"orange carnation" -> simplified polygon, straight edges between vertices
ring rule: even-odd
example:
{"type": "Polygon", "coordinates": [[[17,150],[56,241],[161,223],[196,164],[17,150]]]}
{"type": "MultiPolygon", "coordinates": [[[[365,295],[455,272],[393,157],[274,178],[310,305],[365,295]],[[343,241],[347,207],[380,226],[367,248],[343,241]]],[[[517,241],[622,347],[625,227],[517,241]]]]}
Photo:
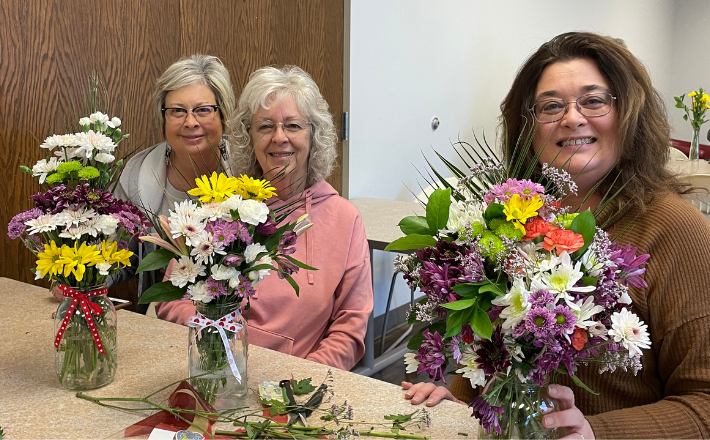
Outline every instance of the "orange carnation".
{"type": "Polygon", "coordinates": [[[525,224],[525,235],[522,239],[522,241],[529,241],[541,235],[547,234],[550,231],[555,230],[558,228],[540,217],[535,217],[530,221],[525,224]]]}
{"type": "Polygon", "coordinates": [[[571,253],[579,249],[584,246],[584,240],[582,235],[569,230],[556,229],[547,232],[544,239],[543,248],[549,251],[556,250],[558,256],[565,251],[571,253]]]}
{"type": "Polygon", "coordinates": [[[572,335],[571,339],[573,347],[578,351],[581,351],[584,347],[584,346],[588,341],[588,336],[586,331],[576,326],[574,333],[572,335]]]}

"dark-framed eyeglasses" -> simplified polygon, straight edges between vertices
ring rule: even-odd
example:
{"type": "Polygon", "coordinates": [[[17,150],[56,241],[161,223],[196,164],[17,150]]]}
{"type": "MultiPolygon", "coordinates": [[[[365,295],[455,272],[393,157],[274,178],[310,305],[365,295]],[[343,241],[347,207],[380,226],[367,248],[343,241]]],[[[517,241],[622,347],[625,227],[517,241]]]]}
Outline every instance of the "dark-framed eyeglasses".
{"type": "Polygon", "coordinates": [[[609,93],[593,93],[584,95],[573,101],[568,101],[561,99],[554,98],[541,100],[534,104],[530,110],[533,114],[536,120],[542,123],[552,123],[561,120],[568,112],[571,104],[575,104],[577,111],[585,117],[599,117],[607,115],[611,111],[614,102],[617,98],[609,93]]]}
{"type": "Polygon", "coordinates": [[[197,120],[204,121],[211,119],[220,107],[217,105],[203,105],[191,109],[187,109],[179,107],[167,107],[161,109],[167,121],[178,122],[184,121],[189,113],[192,113],[197,120]]]}
{"type": "Polygon", "coordinates": [[[283,128],[282,129],[286,135],[295,135],[304,132],[312,123],[306,120],[294,119],[296,120],[290,120],[283,122],[276,122],[269,120],[261,120],[247,126],[249,130],[253,129],[258,133],[263,136],[273,135],[279,125],[283,128]]]}

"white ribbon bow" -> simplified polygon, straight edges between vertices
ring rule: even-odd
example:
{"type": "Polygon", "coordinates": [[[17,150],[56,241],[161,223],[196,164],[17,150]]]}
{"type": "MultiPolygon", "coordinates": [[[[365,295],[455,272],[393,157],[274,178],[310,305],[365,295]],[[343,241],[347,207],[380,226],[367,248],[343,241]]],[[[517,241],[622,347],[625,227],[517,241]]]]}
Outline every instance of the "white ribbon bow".
{"type": "Polygon", "coordinates": [[[194,343],[199,332],[206,327],[215,327],[218,331],[221,337],[226,352],[229,365],[236,379],[241,383],[241,376],[238,370],[231,351],[227,337],[224,331],[224,329],[234,332],[240,331],[243,326],[239,323],[233,321],[240,315],[240,310],[236,310],[214,321],[207,318],[197,311],[197,316],[193,316],[188,320],[187,325],[197,329],[193,342],[194,343]]]}

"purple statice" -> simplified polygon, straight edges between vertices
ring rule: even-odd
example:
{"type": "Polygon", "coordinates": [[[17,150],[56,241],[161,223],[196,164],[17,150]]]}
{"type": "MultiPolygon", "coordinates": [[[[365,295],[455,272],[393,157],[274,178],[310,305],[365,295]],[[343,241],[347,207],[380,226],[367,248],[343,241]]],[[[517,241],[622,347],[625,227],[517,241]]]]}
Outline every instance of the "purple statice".
{"type": "Polygon", "coordinates": [[[280,279],[284,279],[287,276],[291,276],[293,273],[297,273],[299,271],[299,267],[287,259],[282,257],[277,256],[273,259],[277,264],[277,273],[280,279]]]}
{"type": "Polygon", "coordinates": [[[490,376],[498,372],[503,371],[512,364],[510,360],[510,354],[505,346],[500,325],[492,334],[491,340],[482,340],[480,348],[475,353],[479,356],[475,361],[479,368],[484,370],[485,374],[490,376]]]}
{"type": "Polygon", "coordinates": [[[554,304],[555,299],[553,295],[547,290],[541,289],[542,290],[537,290],[531,293],[529,300],[532,306],[543,306],[546,304],[554,304]]]}
{"type": "Polygon", "coordinates": [[[567,305],[559,305],[553,309],[554,321],[552,332],[556,335],[570,334],[574,329],[578,318],[570,309],[567,305]]]}
{"type": "Polygon", "coordinates": [[[38,208],[32,208],[31,210],[25,211],[14,216],[11,220],[8,225],[8,235],[11,239],[15,239],[21,236],[24,232],[26,228],[25,222],[32,220],[44,214],[42,210],[38,208]]]}
{"type": "Polygon", "coordinates": [[[443,337],[436,331],[432,334],[427,328],[422,334],[424,339],[418,351],[418,355],[414,358],[420,362],[417,371],[418,374],[426,372],[433,381],[440,380],[445,383],[444,376],[444,369],[446,365],[446,357],[444,353],[443,337]]]}
{"type": "Polygon", "coordinates": [[[252,285],[251,281],[249,280],[241,274],[238,276],[239,280],[239,285],[235,288],[234,292],[238,294],[242,298],[251,298],[255,294],[255,290],[252,285]]]}
{"type": "Polygon", "coordinates": [[[477,282],[485,279],[485,269],[483,264],[483,260],[479,248],[475,248],[470,252],[462,254],[460,258],[462,274],[466,279],[471,279],[471,282],[477,282]]]}
{"type": "Polygon", "coordinates": [[[288,255],[293,254],[296,250],[295,246],[297,239],[297,235],[292,231],[286,231],[280,239],[278,249],[278,253],[284,255],[288,255]]]}
{"type": "Polygon", "coordinates": [[[555,315],[550,310],[543,306],[536,307],[532,307],[529,312],[525,320],[525,325],[526,329],[537,337],[540,338],[544,337],[550,334],[555,328],[555,315]]]}
{"type": "Polygon", "coordinates": [[[206,279],[206,289],[207,291],[213,299],[222,296],[227,296],[228,292],[227,286],[214,279],[211,276],[206,279]]]}
{"type": "Polygon", "coordinates": [[[640,276],[645,272],[645,268],[640,266],[645,265],[650,256],[649,254],[644,254],[637,257],[636,253],[639,248],[633,247],[629,244],[622,248],[616,243],[612,243],[610,260],[615,263],[619,272],[619,280],[622,284],[629,285],[639,288],[647,288],[648,284],[640,276]]]}
{"type": "Polygon", "coordinates": [[[255,227],[255,232],[261,234],[265,236],[269,236],[273,234],[277,231],[277,224],[271,221],[271,218],[267,218],[266,222],[260,224],[255,227]]]}
{"type": "Polygon", "coordinates": [[[238,255],[232,254],[228,254],[222,261],[222,265],[229,267],[237,267],[243,263],[244,259],[244,258],[238,255]]]}
{"type": "Polygon", "coordinates": [[[243,242],[247,245],[252,244],[253,240],[251,235],[249,233],[248,226],[244,222],[240,221],[236,221],[234,222],[236,230],[236,235],[239,240],[243,242]]]}
{"type": "Polygon", "coordinates": [[[501,429],[498,418],[498,414],[502,414],[504,411],[503,407],[491,406],[482,396],[478,396],[471,401],[468,406],[473,410],[471,417],[475,417],[479,420],[479,424],[483,426],[489,436],[494,429],[499,434],[501,434],[501,429]]]}
{"type": "Polygon", "coordinates": [[[543,163],[542,168],[542,175],[551,181],[558,189],[560,197],[577,194],[578,186],[567,171],[550,166],[546,163],[543,163]]]}
{"type": "Polygon", "coordinates": [[[227,222],[222,220],[218,220],[213,222],[208,222],[205,228],[206,232],[212,233],[214,241],[227,246],[237,239],[237,227],[236,222],[227,222]]]}
{"type": "Polygon", "coordinates": [[[75,200],[79,203],[85,203],[98,211],[109,206],[113,203],[114,197],[112,193],[99,189],[91,188],[89,184],[85,183],[77,186],[74,191],[75,200]]]}

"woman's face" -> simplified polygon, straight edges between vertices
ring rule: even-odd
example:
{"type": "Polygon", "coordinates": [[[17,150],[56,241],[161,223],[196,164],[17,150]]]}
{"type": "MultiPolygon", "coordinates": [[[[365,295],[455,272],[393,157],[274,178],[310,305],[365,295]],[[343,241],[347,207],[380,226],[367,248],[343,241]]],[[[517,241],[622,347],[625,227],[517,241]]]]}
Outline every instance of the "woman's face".
{"type": "Polygon", "coordinates": [[[206,116],[193,113],[192,110],[200,106],[217,105],[215,95],[207,85],[200,83],[193,83],[167,93],[164,104],[164,108],[179,108],[188,110],[187,115],[182,117],[170,117],[171,110],[165,111],[165,131],[166,139],[177,155],[189,153],[198,164],[198,157],[210,158],[217,154],[217,148],[222,136],[222,127],[219,109],[206,116]]]}
{"type": "MultiPolygon", "coordinates": [[[[561,167],[568,171],[579,187],[578,195],[584,196],[616,163],[619,151],[618,141],[618,128],[616,107],[612,101],[612,109],[607,115],[595,117],[586,117],[580,113],[574,103],[568,104],[567,113],[558,121],[550,123],[539,123],[533,141],[533,147],[535,151],[543,150],[539,158],[539,162],[561,167]]],[[[535,103],[550,99],[562,99],[569,103],[585,95],[611,93],[609,85],[602,75],[594,61],[587,59],[576,59],[571,61],[554,63],[545,68],[537,84],[534,99],[535,103]]]]}
{"type": "Polygon", "coordinates": [[[293,182],[306,176],[311,143],[311,127],[307,118],[301,114],[292,95],[287,95],[278,102],[267,101],[268,110],[262,107],[252,116],[250,133],[257,160],[267,178],[271,178],[285,167],[285,171],[289,176],[288,180],[293,182]]]}

